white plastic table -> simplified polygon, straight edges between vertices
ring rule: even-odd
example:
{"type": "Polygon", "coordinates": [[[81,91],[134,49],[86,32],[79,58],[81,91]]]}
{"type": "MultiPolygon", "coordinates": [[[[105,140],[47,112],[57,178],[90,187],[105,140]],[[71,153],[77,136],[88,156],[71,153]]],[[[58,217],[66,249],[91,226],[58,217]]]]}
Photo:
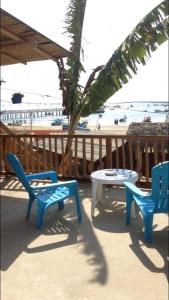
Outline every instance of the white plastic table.
{"type": "MultiPolygon", "coordinates": [[[[123,181],[128,181],[134,183],[138,180],[138,175],[135,171],[124,169],[103,169],[94,172],[91,174],[92,188],[92,196],[91,211],[91,215],[94,216],[95,208],[97,202],[101,202],[102,200],[102,194],[103,184],[123,185],[123,181]]],[[[135,215],[135,209],[133,205],[132,207],[132,211],[131,212],[133,218],[135,215]]]]}

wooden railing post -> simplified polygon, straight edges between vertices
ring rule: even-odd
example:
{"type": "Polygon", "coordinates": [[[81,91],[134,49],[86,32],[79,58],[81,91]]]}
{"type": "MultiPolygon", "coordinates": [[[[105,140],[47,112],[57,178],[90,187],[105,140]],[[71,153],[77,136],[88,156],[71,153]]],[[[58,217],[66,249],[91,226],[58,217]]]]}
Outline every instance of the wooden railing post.
{"type": "Polygon", "coordinates": [[[0,139],[0,149],[1,147],[0,156],[0,172],[1,172],[5,171],[7,174],[7,168],[5,155],[6,153],[6,140],[5,136],[1,136],[0,139]]]}
{"type": "Polygon", "coordinates": [[[136,170],[140,178],[141,175],[142,169],[142,153],[141,149],[140,140],[137,140],[136,145],[136,170]]]}
{"type": "Polygon", "coordinates": [[[106,140],[106,167],[108,168],[112,168],[112,139],[111,137],[107,137],[106,140]]]}
{"type": "Polygon", "coordinates": [[[10,169],[5,159],[6,153],[10,151],[11,152],[16,153],[21,160],[26,173],[44,171],[51,169],[56,169],[60,177],[66,177],[68,176],[74,178],[89,179],[92,172],[102,168],[129,168],[138,172],[140,182],[149,183],[151,182],[151,174],[150,172],[153,166],[161,161],[168,160],[169,158],[168,140],[169,136],[139,136],[105,135],[81,135],[69,136],[62,134],[53,136],[45,135],[15,135],[10,134],[6,135],[0,135],[1,141],[0,149],[1,154],[0,159],[1,167],[1,171],[8,173],[10,169]],[[65,146],[68,138],[68,155],[67,160],[64,165],[65,146]],[[149,148],[153,145],[153,149],[149,148]]]}

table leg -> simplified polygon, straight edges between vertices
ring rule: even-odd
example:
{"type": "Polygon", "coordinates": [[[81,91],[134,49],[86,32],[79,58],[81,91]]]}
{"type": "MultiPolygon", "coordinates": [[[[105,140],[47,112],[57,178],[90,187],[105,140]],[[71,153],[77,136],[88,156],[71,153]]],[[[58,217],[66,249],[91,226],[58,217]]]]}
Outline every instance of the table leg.
{"type": "Polygon", "coordinates": [[[96,202],[97,194],[97,182],[93,180],[92,183],[92,195],[91,210],[91,216],[94,216],[96,202]]]}
{"type": "Polygon", "coordinates": [[[92,196],[91,211],[91,215],[94,216],[95,208],[97,202],[101,202],[102,200],[102,191],[103,187],[102,184],[98,183],[97,181],[93,180],[92,183],[92,196]]]}
{"type": "Polygon", "coordinates": [[[102,202],[103,198],[102,200],[103,196],[103,185],[101,183],[97,183],[97,191],[96,192],[97,202],[102,202]]]}

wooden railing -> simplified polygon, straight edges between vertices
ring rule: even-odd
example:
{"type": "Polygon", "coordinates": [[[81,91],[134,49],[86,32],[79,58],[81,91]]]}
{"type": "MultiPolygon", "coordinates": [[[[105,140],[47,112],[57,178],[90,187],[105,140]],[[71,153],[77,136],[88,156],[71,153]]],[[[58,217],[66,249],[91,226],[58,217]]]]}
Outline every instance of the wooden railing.
{"type": "Polygon", "coordinates": [[[84,180],[89,179],[92,172],[99,169],[108,168],[125,168],[137,171],[139,175],[139,182],[150,183],[151,181],[151,168],[158,163],[169,160],[169,136],[147,136],[105,135],[77,135],[69,136],[65,134],[61,135],[1,135],[1,170],[7,174],[11,171],[5,159],[6,152],[12,152],[17,154],[23,165],[26,173],[30,173],[39,172],[51,169],[55,169],[60,177],[75,178],[84,180]],[[70,150],[68,155],[67,166],[63,161],[65,151],[67,142],[70,150]]]}

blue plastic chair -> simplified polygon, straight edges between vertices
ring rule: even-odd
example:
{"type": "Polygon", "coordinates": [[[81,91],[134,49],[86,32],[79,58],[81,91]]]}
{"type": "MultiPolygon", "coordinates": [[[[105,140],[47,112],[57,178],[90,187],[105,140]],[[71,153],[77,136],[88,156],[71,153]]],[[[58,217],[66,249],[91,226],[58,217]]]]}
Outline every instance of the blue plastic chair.
{"type": "Polygon", "coordinates": [[[29,199],[26,217],[26,219],[29,219],[32,205],[35,199],[37,204],[37,217],[36,224],[39,229],[43,226],[43,219],[45,211],[51,206],[58,204],[60,210],[64,208],[64,200],[65,200],[71,197],[75,197],[76,206],[78,218],[78,221],[81,222],[82,221],[82,217],[80,203],[80,199],[78,191],[77,181],[73,180],[64,182],[57,182],[57,175],[55,171],[51,171],[36,173],[29,175],[25,175],[23,168],[19,160],[15,154],[11,153],[7,153],[7,160],[18,178],[25,188],[29,195],[29,199]],[[33,186],[31,183],[32,180],[37,179],[46,179],[50,179],[52,183],[47,184],[43,185],[33,186]]]}
{"type": "Polygon", "coordinates": [[[154,214],[161,213],[167,213],[169,210],[169,160],[152,168],[151,174],[152,176],[152,186],[151,193],[147,193],[142,191],[137,187],[133,184],[129,182],[124,182],[126,189],[126,224],[129,225],[131,216],[131,205],[134,200],[137,205],[142,213],[144,224],[144,240],[149,243],[152,242],[152,232],[153,218],[154,214]]]}

